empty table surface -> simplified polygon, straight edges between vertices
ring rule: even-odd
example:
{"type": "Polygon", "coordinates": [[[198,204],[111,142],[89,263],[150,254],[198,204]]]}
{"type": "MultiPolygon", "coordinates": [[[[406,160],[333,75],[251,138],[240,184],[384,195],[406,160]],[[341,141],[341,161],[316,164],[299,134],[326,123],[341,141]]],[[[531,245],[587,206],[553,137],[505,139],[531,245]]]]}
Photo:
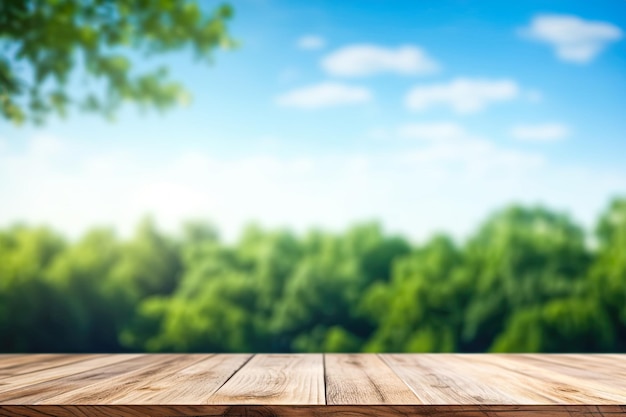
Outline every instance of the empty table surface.
{"type": "Polygon", "coordinates": [[[19,355],[0,355],[0,416],[341,416],[426,416],[433,417],[526,416],[609,416],[626,415],[626,355],[612,354],[471,354],[149,354],[53,354],[19,355]]]}

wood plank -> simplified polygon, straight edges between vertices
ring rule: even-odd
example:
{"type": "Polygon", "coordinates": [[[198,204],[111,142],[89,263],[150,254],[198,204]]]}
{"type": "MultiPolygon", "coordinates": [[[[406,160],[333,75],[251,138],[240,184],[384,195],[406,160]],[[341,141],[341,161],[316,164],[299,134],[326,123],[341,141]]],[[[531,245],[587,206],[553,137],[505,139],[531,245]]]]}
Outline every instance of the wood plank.
{"type": "Polygon", "coordinates": [[[0,354],[0,368],[6,363],[27,363],[35,361],[42,357],[50,357],[55,355],[53,354],[0,354]]]}
{"type": "Polygon", "coordinates": [[[143,395],[150,394],[150,385],[161,380],[171,383],[170,377],[205,358],[204,354],[166,355],[145,355],[144,361],[140,366],[134,369],[126,369],[122,372],[112,374],[105,380],[101,380],[94,384],[83,386],[78,386],[68,392],[60,393],[39,401],[40,404],[62,404],[85,405],[112,404],[124,399],[129,399],[128,404],[140,404],[145,403],[142,399],[143,395]]]}
{"type": "Polygon", "coordinates": [[[75,357],[80,355],[58,354],[34,354],[30,355],[18,355],[10,357],[0,357],[0,376],[11,376],[34,371],[32,370],[44,369],[45,367],[52,366],[56,363],[69,360],[71,362],[80,360],[75,357]]]}
{"type": "Polygon", "coordinates": [[[376,355],[370,354],[326,354],[324,358],[326,391],[326,403],[330,405],[351,404],[420,404],[419,400],[403,381],[376,355]]]}
{"type": "Polygon", "coordinates": [[[599,372],[604,372],[602,370],[609,370],[613,371],[617,370],[622,371],[626,371],[626,355],[622,354],[621,355],[613,354],[560,354],[558,355],[534,355],[538,357],[548,357],[560,358],[565,362],[569,363],[570,365],[585,364],[589,370],[596,370],[599,372]]]}
{"type": "Polygon", "coordinates": [[[414,391],[418,397],[428,403],[439,404],[447,403],[454,404],[548,404],[626,404],[626,395],[617,388],[609,388],[595,382],[592,375],[585,381],[526,363],[510,355],[481,354],[471,355],[411,355],[407,356],[383,355],[390,365],[414,391]],[[403,362],[406,367],[401,369],[403,362]]]}
{"type": "Polygon", "coordinates": [[[623,360],[611,360],[610,356],[608,360],[604,360],[607,355],[590,355],[586,354],[574,355],[552,354],[547,355],[527,354],[519,354],[511,357],[515,359],[520,358],[527,363],[559,373],[571,376],[579,379],[586,380],[591,379],[597,383],[618,387],[626,393],[626,358],[623,360]]]}
{"type": "Polygon", "coordinates": [[[136,357],[136,355],[76,355],[76,357],[81,359],[74,362],[57,364],[58,366],[46,368],[36,372],[5,377],[0,380],[0,393],[35,384],[60,378],[72,375],[129,359],[136,357]]]}
{"type": "Polygon", "coordinates": [[[207,402],[214,404],[261,404],[304,405],[325,404],[323,357],[322,354],[260,354],[255,356],[226,382],[207,402]]]}
{"type": "Polygon", "coordinates": [[[186,404],[190,405],[205,404],[212,395],[236,372],[253,356],[249,354],[223,354],[221,355],[203,355],[201,360],[175,372],[168,374],[162,372],[144,381],[125,394],[110,402],[116,404],[186,404]]]}
{"type": "Polygon", "coordinates": [[[94,364],[87,370],[80,372],[73,372],[66,376],[41,382],[34,381],[30,384],[19,387],[0,393],[0,404],[13,404],[17,405],[22,404],[37,404],[51,397],[72,391],[78,388],[99,384],[115,376],[141,368],[150,360],[149,355],[137,354],[123,354],[119,355],[107,355],[98,359],[99,364],[94,364]]]}
{"type": "Polygon", "coordinates": [[[508,395],[500,390],[497,385],[485,380],[481,373],[476,374],[468,371],[464,364],[454,360],[456,355],[450,354],[384,354],[380,356],[400,378],[411,388],[422,404],[517,404],[530,400],[526,398],[517,398],[508,395]]]}
{"type": "Polygon", "coordinates": [[[441,354],[327,355],[220,355],[204,354],[182,355],[128,355],[63,355],[49,356],[17,355],[0,357],[0,362],[12,369],[13,374],[0,379],[0,416],[106,416],[131,417],[148,415],[157,417],[174,416],[334,416],[523,417],[529,415],[547,417],[585,417],[626,415],[626,355],[538,355],[526,354],[486,355],[441,354]],[[69,363],[68,358],[78,359],[69,363]]]}
{"type": "Polygon", "coordinates": [[[503,381],[503,387],[512,392],[529,391],[540,392],[555,403],[570,404],[626,404],[626,391],[617,387],[599,383],[594,376],[595,370],[589,369],[586,379],[582,379],[542,367],[531,364],[520,358],[510,355],[494,355],[484,354],[473,357],[466,362],[473,362],[478,368],[493,370],[489,375],[493,375],[492,379],[497,383],[497,379],[504,380],[496,375],[506,375],[507,381],[503,381]]]}
{"type": "Polygon", "coordinates": [[[0,416],[5,417],[144,417],[266,417],[433,417],[607,417],[618,417],[626,415],[626,406],[523,406],[507,407],[492,405],[473,406],[395,405],[370,405],[366,406],[332,405],[299,406],[295,405],[256,406],[193,405],[144,405],[140,406],[116,405],[107,406],[0,406],[0,416]]]}

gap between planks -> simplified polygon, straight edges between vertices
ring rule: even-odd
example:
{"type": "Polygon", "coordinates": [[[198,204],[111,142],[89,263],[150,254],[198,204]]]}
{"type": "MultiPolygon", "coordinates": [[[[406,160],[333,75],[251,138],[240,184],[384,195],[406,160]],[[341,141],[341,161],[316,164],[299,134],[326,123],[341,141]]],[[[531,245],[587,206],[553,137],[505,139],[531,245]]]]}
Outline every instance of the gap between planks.
{"type": "Polygon", "coordinates": [[[386,405],[421,404],[420,400],[412,391],[407,383],[377,354],[260,354],[252,356],[223,383],[207,401],[212,404],[262,404],[315,405],[386,405]],[[296,380],[297,384],[289,383],[296,380]]]}

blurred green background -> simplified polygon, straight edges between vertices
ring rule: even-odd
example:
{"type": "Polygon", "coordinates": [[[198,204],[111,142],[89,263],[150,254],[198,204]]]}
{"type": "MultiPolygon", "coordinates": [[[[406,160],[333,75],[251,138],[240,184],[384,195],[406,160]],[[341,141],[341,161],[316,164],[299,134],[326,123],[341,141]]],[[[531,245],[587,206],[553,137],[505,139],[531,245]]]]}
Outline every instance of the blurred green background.
{"type": "Polygon", "coordinates": [[[338,234],[315,229],[303,235],[249,225],[235,244],[223,244],[213,226],[205,223],[188,223],[176,234],[161,233],[149,218],[141,222],[130,240],[119,239],[111,229],[93,229],[73,243],[51,229],[17,226],[0,231],[0,349],[5,352],[117,352],[121,351],[180,352],[543,352],[617,352],[626,351],[626,198],[613,201],[597,222],[596,233],[592,238],[564,214],[541,208],[510,207],[492,214],[465,243],[458,245],[445,235],[436,236],[421,245],[413,245],[401,236],[389,235],[376,223],[358,224],[338,234]]]}
{"type": "Polygon", "coordinates": [[[559,1],[336,1],[234,0],[231,5],[184,0],[0,0],[0,352],[626,352],[626,58],[621,27],[626,26],[626,3],[620,0],[559,1]]]}

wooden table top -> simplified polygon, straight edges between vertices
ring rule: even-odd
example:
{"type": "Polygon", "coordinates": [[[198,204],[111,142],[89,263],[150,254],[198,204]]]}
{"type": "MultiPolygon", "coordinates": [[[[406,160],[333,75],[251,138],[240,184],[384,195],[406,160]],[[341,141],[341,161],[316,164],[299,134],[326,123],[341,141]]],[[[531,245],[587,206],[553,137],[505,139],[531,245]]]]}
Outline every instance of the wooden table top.
{"type": "Polygon", "coordinates": [[[82,355],[60,354],[0,355],[0,416],[318,416],[345,415],[356,416],[507,417],[531,415],[550,416],[609,416],[626,415],[626,355],[479,354],[475,355],[449,354],[95,354],[82,355]]]}

